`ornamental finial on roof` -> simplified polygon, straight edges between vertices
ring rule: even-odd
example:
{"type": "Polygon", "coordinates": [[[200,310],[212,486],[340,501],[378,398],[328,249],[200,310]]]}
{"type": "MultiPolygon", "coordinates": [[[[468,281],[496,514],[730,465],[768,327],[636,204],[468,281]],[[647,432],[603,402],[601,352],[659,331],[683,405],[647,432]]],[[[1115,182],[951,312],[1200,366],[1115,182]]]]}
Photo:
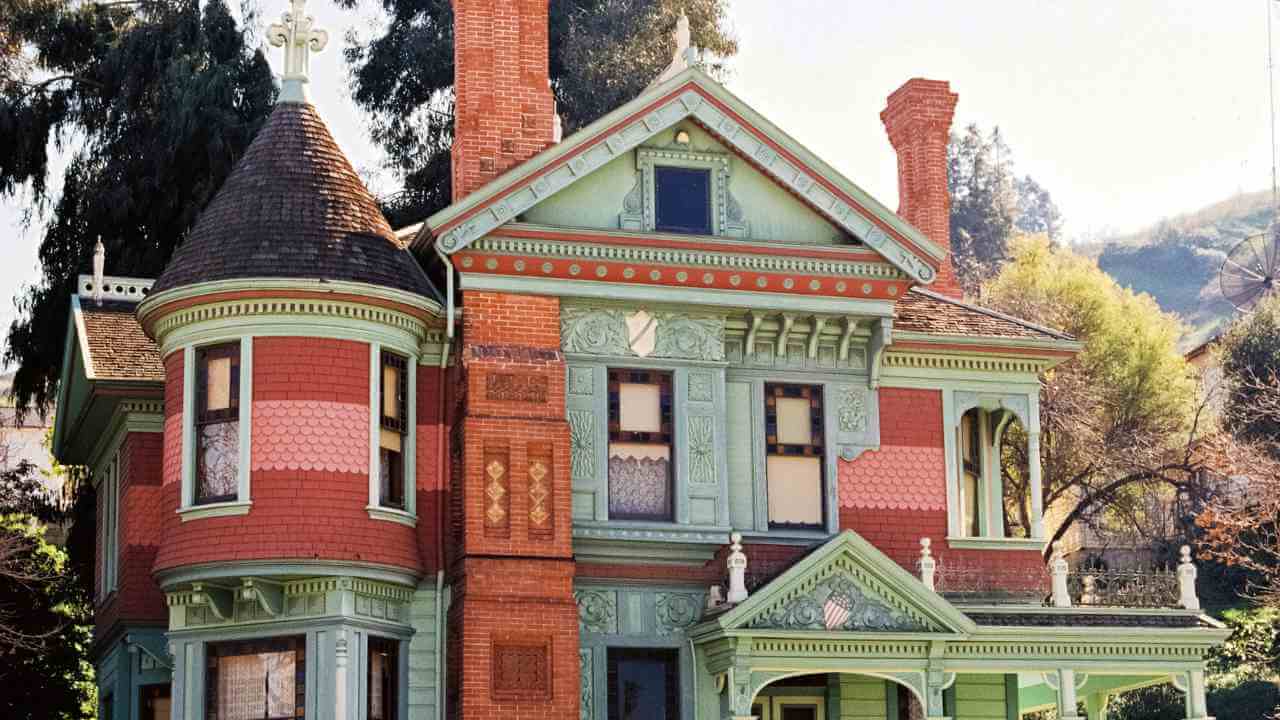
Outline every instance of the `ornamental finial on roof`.
{"type": "Polygon", "coordinates": [[[692,46],[690,22],[686,14],[682,12],[677,21],[673,36],[675,46],[671,62],[667,67],[648,87],[652,87],[665,81],[696,64],[696,52],[692,46]]]}
{"type": "Polygon", "coordinates": [[[310,53],[322,51],[328,42],[328,32],[314,27],[314,19],[304,13],[305,0],[290,0],[290,10],[283,13],[281,22],[272,24],[266,29],[270,45],[285,48],[281,93],[279,98],[280,102],[309,102],[306,86],[309,81],[309,67],[310,53]]]}

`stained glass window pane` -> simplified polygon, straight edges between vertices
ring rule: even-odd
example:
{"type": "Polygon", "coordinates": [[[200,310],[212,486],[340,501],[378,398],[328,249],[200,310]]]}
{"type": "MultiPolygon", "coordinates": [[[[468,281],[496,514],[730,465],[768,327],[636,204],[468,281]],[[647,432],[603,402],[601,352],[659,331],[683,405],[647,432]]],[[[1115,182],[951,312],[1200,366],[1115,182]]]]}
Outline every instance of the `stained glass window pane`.
{"type": "Polygon", "coordinates": [[[237,496],[238,488],[239,441],[239,421],[231,421],[206,424],[197,426],[196,431],[198,445],[196,454],[198,483],[195,500],[199,503],[232,500],[237,496]]]}
{"type": "Polygon", "coordinates": [[[766,471],[768,490],[769,520],[774,523],[815,525],[822,523],[822,477],[821,458],[812,456],[795,456],[769,455],[766,459],[766,471]]]}
{"type": "Polygon", "coordinates": [[[661,426],[660,387],[653,384],[621,383],[619,387],[620,405],[620,430],[632,432],[660,432],[661,426]]]}
{"type": "Polygon", "coordinates": [[[809,398],[790,398],[778,397],[776,401],[777,423],[777,442],[783,444],[808,445],[812,443],[812,429],[810,403],[809,398]]]}
{"type": "Polygon", "coordinates": [[[654,175],[656,203],[655,228],[660,231],[699,234],[711,234],[711,202],[710,197],[711,181],[710,170],[660,166],[655,168],[654,175]]]}

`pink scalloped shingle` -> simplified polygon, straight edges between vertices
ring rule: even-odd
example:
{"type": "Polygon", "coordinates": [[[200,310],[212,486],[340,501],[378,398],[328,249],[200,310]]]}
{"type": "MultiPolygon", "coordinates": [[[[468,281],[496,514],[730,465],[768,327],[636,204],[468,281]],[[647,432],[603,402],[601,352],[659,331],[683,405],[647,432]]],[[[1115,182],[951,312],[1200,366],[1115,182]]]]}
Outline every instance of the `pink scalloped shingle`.
{"type": "Polygon", "coordinates": [[[904,446],[883,446],[880,450],[867,451],[852,461],[839,460],[838,466],[840,507],[845,508],[924,510],[945,510],[946,502],[944,451],[940,448],[904,446]]]}
{"type": "Polygon", "coordinates": [[[314,400],[272,400],[253,402],[253,419],[252,470],[315,470],[367,474],[369,466],[369,410],[367,405],[314,400]]]}
{"type": "Polygon", "coordinates": [[[181,472],[182,414],[178,412],[166,417],[164,423],[164,442],[162,456],[162,484],[179,482],[181,472]]]}

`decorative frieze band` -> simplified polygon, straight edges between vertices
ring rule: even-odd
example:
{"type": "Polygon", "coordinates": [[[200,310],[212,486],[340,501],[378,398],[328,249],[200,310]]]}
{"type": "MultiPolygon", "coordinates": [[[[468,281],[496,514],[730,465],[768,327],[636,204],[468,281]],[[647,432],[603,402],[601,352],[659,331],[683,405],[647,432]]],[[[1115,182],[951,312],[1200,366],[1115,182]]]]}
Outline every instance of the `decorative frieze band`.
{"type": "Polygon", "coordinates": [[[482,238],[473,245],[477,250],[528,257],[544,257],[632,263],[673,265],[756,272],[787,273],[881,280],[901,280],[906,276],[891,264],[862,261],[847,261],[776,255],[764,255],[703,250],[642,247],[637,246],[506,237],[498,235],[482,238]]]}
{"type": "Polygon", "coordinates": [[[909,370],[932,370],[965,371],[1031,374],[1038,374],[1054,364],[1055,361],[1033,358],[984,357],[941,354],[912,353],[890,351],[884,354],[883,364],[887,368],[909,370]]]}

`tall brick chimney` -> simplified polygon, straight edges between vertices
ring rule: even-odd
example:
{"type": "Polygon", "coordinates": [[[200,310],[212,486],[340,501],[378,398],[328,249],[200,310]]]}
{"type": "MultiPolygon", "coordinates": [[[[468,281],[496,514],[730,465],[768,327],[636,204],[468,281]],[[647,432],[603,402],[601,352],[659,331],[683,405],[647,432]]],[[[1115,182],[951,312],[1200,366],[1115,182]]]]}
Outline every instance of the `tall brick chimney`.
{"type": "Polygon", "coordinates": [[[947,147],[954,110],[959,96],[950,91],[948,82],[913,78],[891,94],[880,117],[898,157],[899,215],[947,251],[947,256],[932,287],[935,291],[955,297],[963,296],[952,265],[949,225],[950,203],[947,174],[948,170],[947,147]]]}
{"type": "Polygon", "coordinates": [[[455,87],[456,99],[455,134],[452,152],[453,201],[457,201],[514,166],[540,152],[552,142],[555,110],[549,79],[548,0],[453,0],[455,41],[455,87]]]}

